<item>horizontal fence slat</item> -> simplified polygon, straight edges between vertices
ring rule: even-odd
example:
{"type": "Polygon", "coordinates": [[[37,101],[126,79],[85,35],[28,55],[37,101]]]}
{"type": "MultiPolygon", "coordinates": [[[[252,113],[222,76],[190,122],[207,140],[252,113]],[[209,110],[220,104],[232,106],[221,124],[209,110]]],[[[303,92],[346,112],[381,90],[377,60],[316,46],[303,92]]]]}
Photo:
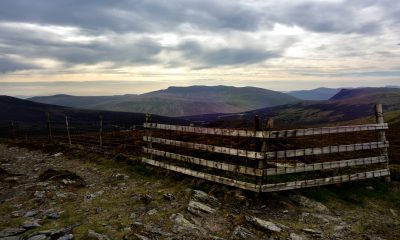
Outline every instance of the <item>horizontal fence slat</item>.
{"type": "Polygon", "coordinates": [[[144,136],[143,139],[144,141],[174,146],[181,147],[189,148],[199,150],[217,153],[219,153],[237,156],[250,158],[251,159],[264,159],[264,154],[260,152],[249,151],[245,150],[231,148],[215,146],[213,145],[202,144],[190,142],[186,142],[174,140],[144,136]]]}
{"type": "MultiPolygon", "coordinates": [[[[335,153],[342,152],[348,152],[362,150],[367,150],[381,148],[387,148],[390,142],[386,141],[384,142],[374,142],[343,145],[321,147],[301,149],[287,150],[272,152],[266,152],[265,155],[267,159],[271,159],[290,158],[294,157],[315,155],[335,153]]],[[[217,146],[190,142],[186,142],[174,140],[144,136],[143,139],[144,141],[187,148],[231,155],[250,158],[251,159],[264,159],[264,153],[244,150],[217,146]]]]}
{"type": "Polygon", "coordinates": [[[143,147],[143,151],[146,153],[162,157],[170,158],[173,159],[199,165],[222,170],[249,175],[256,176],[262,176],[263,174],[263,170],[254,168],[246,167],[245,166],[229,164],[220,162],[203,159],[190,156],[173,153],[160,150],[143,147]]]}
{"type": "Polygon", "coordinates": [[[303,188],[320,186],[345,182],[352,181],[360,180],[377,177],[381,177],[390,175],[389,169],[381,169],[379,170],[371,171],[352,174],[343,175],[331,177],[307,180],[296,181],[280,183],[272,184],[266,184],[261,186],[262,192],[269,192],[289,190],[303,188]]]}
{"type": "Polygon", "coordinates": [[[143,157],[141,161],[150,165],[160,167],[169,170],[177,172],[191,176],[219,183],[243,189],[252,191],[257,192],[259,191],[259,185],[254,184],[236,180],[210,174],[196,171],[177,166],[150,159],[145,158],[143,157]]]}
{"type": "Polygon", "coordinates": [[[354,159],[326,162],[311,164],[303,164],[291,167],[287,167],[269,168],[266,170],[267,176],[277,175],[284,174],[297,173],[322,170],[339,168],[357,166],[388,162],[386,156],[378,156],[376,157],[370,157],[354,159]]]}
{"type": "Polygon", "coordinates": [[[239,137],[273,138],[296,137],[317,135],[328,134],[343,133],[364,131],[383,130],[388,129],[388,123],[378,124],[372,124],[356,125],[344,126],[322,127],[318,128],[296,129],[287,130],[271,131],[258,131],[248,130],[226,129],[216,128],[196,127],[173,125],[154,123],[144,123],[144,128],[151,128],[155,129],[176,131],[183,132],[205,134],[226,136],[239,137]]]}
{"type": "Polygon", "coordinates": [[[354,144],[344,145],[331,146],[311,148],[301,149],[287,150],[272,152],[266,152],[266,158],[269,159],[290,158],[294,157],[314,155],[327,154],[343,152],[348,152],[362,150],[367,150],[381,148],[387,148],[390,142],[386,141],[384,142],[374,142],[354,144]]]}

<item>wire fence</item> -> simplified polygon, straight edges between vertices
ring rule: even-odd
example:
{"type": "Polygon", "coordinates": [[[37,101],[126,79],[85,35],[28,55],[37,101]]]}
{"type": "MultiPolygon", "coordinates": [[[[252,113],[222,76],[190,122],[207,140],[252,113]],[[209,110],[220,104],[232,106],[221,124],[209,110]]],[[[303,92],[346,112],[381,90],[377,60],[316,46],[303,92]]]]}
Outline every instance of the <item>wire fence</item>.
{"type": "Polygon", "coordinates": [[[104,118],[100,115],[98,119],[94,119],[91,121],[72,121],[65,115],[65,121],[51,121],[51,117],[49,114],[48,118],[44,116],[43,121],[39,122],[5,121],[0,121],[0,138],[4,140],[13,141],[20,143],[33,143],[37,144],[44,143],[74,145],[78,145],[114,150],[121,150],[121,152],[136,154],[141,152],[142,138],[144,130],[142,125],[134,125],[122,124],[115,121],[104,118]]]}

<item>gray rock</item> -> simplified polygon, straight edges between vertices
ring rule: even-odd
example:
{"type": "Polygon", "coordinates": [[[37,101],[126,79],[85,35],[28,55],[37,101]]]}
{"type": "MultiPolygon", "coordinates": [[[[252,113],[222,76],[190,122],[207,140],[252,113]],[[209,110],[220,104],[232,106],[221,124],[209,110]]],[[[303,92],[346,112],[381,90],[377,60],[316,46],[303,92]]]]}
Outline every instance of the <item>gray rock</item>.
{"type": "Polygon", "coordinates": [[[157,209],[152,209],[148,211],[147,214],[149,215],[153,215],[157,213],[158,212],[157,209]]]}
{"type": "Polygon", "coordinates": [[[305,238],[295,233],[291,233],[289,236],[289,240],[304,240],[305,238]]]}
{"type": "Polygon", "coordinates": [[[89,194],[87,194],[84,198],[85,201],[90,201],[95,198],[105,193],[104,192],[103,190],[93,193],[89,194]]]}
{"type": "Polygon", "coordinates": [[[232,233],[231,238],[232,239],[257,239],[257,236],[254,234],[249,230],[241,226],[237,226],[232,233]]]}
{"type": "Polygon", "coordinates": [[[35,219],[31,220],[28,220],[24,222],[21,226],[23,228],[28,229],[32,229],[38,227],[42,226],[41,225],[39,222],[39,220],[35,219]]]}
{"type": "Polygon", "coordinates": [[[119,180],[125,180],[129,179],[129,176],[125,174],[119,173],[114,173],[110,176],[112,177],[119,180]]]}
{"type": "Polygon", "coordinates": [[[62,236],[57,239],[58,240],[72,240],[74,238],[73,234],[68,234],[63,236],[62,236]]]}
{"type": "Polygon", "coordinates": [[[11,214],[12,219],[13,218],[17,218],[23,216],[24,214],[22,211],[18,210],[17,211],[13,211],[11,214]]]}
{"type": "Polygon", "coordinates": [[[193,199],[204,203],[209,204],[214,207],[219,205],[219,203],[218,199],[202,191],[198,190],[193,190],[193,194],[192,197],[193,199]]]}
{"type": "Polygon", "coordinates": [[[147,237],[139,234],[133,234],[138,238],[136,239],[143,240],[151,240],[147,237]]]}
{"type": "Polygon", "coordinates": [[[72,180],[67,178],[68,179],[62,179],[61,182],[65,185],[71,185],[76,184],[76,181],[72,180]]]}
{"type": "Polygon", "coordinates": [[[342,225],[347,224],[339,217],[333,216],[325,214],[311,213],[305,213],[303,212],[300,216],[300,217],[299,221],[304,223],[315,224],[322,224],[320,223],[328,224],[333,223],[338,225],[342,225]]]}
{"type": "Polygon", "coordinates": [[[187,210],[192,213],[199,216],[203,216],[205,214],[211,214],[215,212],[216,210],[200,202],[195,201],[191,200],[193,201],[190,201],[187,207],[187,210]]]}
{"type": "Polygon", "coordinates": [[[151,196],[147,194],[146,194],[142,196],[141,195],[140,199],[143,203],[148,204],[153,200],[151,196]]]}
{"type": "Polygon", "coordinates": [[[24,217],[32,217],[36,216],[39,212],[40,211],[34,210],[30,211],[29,211],[25,213],[24,217]]]}
{"type": "Polygon", "coordinates": [[[39,235],[35,235],[28,238],[27,240],[46,240],[47,238],[48,237],[44,234],[37,234],[39,235]]]}
{"type": "Polygon", "coordinates": [[[100,234],[93,231],[94,230],[89,230],[88,233],[88,237],[94,238],[98,240],[112,240],[106,235],[100,234]]]}
{"type": "Polygon", "coordinates": [[[34,196],[38,198],[42,198],[45,197],[45,191],[35,191],[34,196]]]}
{"type": "Polygon", "coordinates": [[[49,219],[59,219],[61,215],[61,214],[57,212],[54,212],[46,214],[46,217],[49,219]]]}
{"type": "Polygon", "coordinates": [[[304,231],[306,233],[310,234],[314,237],[321,237],[323,236],[323,232],[322,231],[313,229],[306,228],[301,230],[304,231]]]}
{"type": "Polygon", "coordinates": [[[276,224],[270,221],[263,220],[256,217],[250,216],[246,216],[246,221],[255,226],[268,231],[273,232],[281,232],[282,230],[283,229],[276,224]]]}
{"type": "Polygon", "coordinates": [[[349,230],[349,226],[347,225],[337,225],[339,226],[334,226],[333,230],[334,232],[332,236],[337,239],[342,239],[346,237],[347,234],[348,236],[349,230]]]}
{"type": "Polygon", "coordinates": [[[316,212],[328,214],[330,213],[330,211],[326,206],[319,202],[314,200],[312,200],[304,196],[296,194],[297,195],[290,195],[289,198],[293,201],[297,203],[301,206],[307,208],[308,208],[316,212]]]}
{"type": "MultiPolygon", "coordinates": [[[[58,229],[51,229],[37,232],[33,235],[43,234],[47,236],[51,239],[57,239],[66,235],[70,235],[69,234],[72,230],[74,228],[80,225],[78,224],[74,224],[69,226],[68,226],[64,228],[58,229]]],[[[31,236],[33,236],[32,234],[31,236]]]]}
{"type": "Polygon", "coordinates": [[[397,212],[393,209],[389,209],[390,213],[395,217],[399,217],[398,216],[397,212]]]}
{"type": "Polygon", "coordinates": [[[363,237],[367,240],[383,240],[385,239],[378,236],[373,236],[366,234],[364,234],[363,237]]]}
{"type": "Polygon", "coordinates": [[[0,240],[19,240],[22,238],[18,236],[7,236],[9,237],[4,237],[0,238],[0,240]]]}
{"type": "Polygon", "coordinates": [[[171,201],[176,200],[176,197],[170,193],[165,193],[164,195],[163,193],[163,198],[166,200],[171,201]]]}
{"type": "Polygon", "coordinates": [[[197,226],[193,224],[188,220],[182,215],[182,214],[178,213],[170,216],[170,220],[173,221],[174,225],[173,224],[172,231],[175,233],[189,234],[191,235],[202,236],[206,235],[207,231],[203,228],[197,226]]]}
{"type": "Polygon", "coordinates": [[[216,236],[211,235],[210,234],[209,239],[216,240],[224,240],[226,239],[216,236]]]}
{"type": "Polygon", "coordinates": [[[303,232],[314,234],[320,234],[323,232],[318,230],[306,228],[301,230],[305,231],[303,232]]]}
{"type": "Polygon", "coordinates": [[[8,228],[6,229],[0,230],[0,237],[4,237],[13,236],[20,234],[26,231],[26,229],[22,228],[8,228]]]}

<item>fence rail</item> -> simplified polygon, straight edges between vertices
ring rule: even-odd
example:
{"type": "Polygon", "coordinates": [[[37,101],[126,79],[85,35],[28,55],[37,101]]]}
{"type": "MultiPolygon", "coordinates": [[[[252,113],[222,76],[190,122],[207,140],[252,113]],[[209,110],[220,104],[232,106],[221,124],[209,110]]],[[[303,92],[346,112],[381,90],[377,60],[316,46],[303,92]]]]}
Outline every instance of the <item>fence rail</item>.
{"type": "Polygon", "coordinates": [[[377,104],[375,108],[376,124],[371,124],[284,130],[272,130],[273,120],[268,120],[266,129],[262,130],[257,116],[254,130],[211,128],[154,123],[147,121],[143,124],[147,134],[142,138],[147,144],[142,151],[149,156],[142,159],[144,163],[198,178],[256,192],[270,192],[318,186],[360,180],[377,177],[385,177],[390,180],[389,161],[387,150],[389,143],[386,139],[385,132],[388,128],[388,124],[384,122],[381,104],[377,104]],[[339,140],[333,141],[334,145],[306,147],[289,149],[273,149],[283,145],[290,139],[295,139],[310,136],[314,138],[320,135],[338,135],[339,133],[360,135],[363,132],[371,132],[376,134],[378,140],[358,143],[359,140],[351,138],[354,143],[348,144],[338,144],[339,140]],[[237,136],[254,142],[252,146],[253,150],[243,147],[235,146],[237,136]],[[231,138],[231,144],[226,144],[226,138],[218,142],[218,136],[231,138]],[[190,139],[195,141],[189,141],[178,139],[182,134],[192,134],[192,138],[186,135],[183,139],[190,139]],[[291,179],[296,181],[286,181],[282,176],[296,174],[291,179]],[[309,172],[314,172],[310,178],[309,172]],[[311,156],[312,160],[305,160],[311,156]],[[335,156],[341,160],[334,160],[335,156]],[[343,154],[349,157],[342,158],[343,154]],[[362,157],[350,157],[361,155],[362,157]]]}
{"type": "Polygon", "coordinates": [[[271,131],[261,131],[243,130],[231,129],[215,128],[211,128],[188,126],[171,125],[167,124],[151,123],[144,123],[144,127],[147,128],[175,131],[182,132],[204,134],[225,136],[238,137],[247,137],[266,138],[270,139],[275,138],[296,137],[328,134],[343,133],[365,131],[388,130],[388,123],[378,124],[371,124],[357,125],[345,126],[323,127],[318,128],[296,129],[289,130],[271,131]]]}

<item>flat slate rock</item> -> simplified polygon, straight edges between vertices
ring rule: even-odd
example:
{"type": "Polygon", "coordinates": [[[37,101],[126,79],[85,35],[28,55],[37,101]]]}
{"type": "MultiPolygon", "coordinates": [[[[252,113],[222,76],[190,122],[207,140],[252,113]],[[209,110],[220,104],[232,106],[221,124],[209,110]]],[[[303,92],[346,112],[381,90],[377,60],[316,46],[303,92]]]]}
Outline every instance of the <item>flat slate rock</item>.
{"type": "Polygon", "coordinates": [[[237,226],[232,233],[231,238],[232,239],[257,239],[257,236],[249,230],[246,228],[242,226],[237,226]]]}
{"type": "Polygon", "coordinates": [[[283,229],[276,224],[270,221],[263,220],[256,217],[250,216],[246,216],[246,220],[251,224],[262,229],[272,232],[281,232],[282,230],[283,229]]]}
{"type": "Polygon", "coordinates": [[[202,202],[206,204],[210,204],[212,206],[218,206],[220,204],[217,198],[206,193],[200,190],[193,190],[193,193],[192,198],[195,200],[202,202]]]}
{"type": "Polygon", "coordinates": [[[13,236],[20,234],[28,230],[24,229],[25,228],[9,228],[7,229],[0,230],[0,237],[4,237],[13,236]]]}
{"type": "Polygon", "coordinates": [[[199,216],[201,216],[204,214],[211,214],[215,212],[216,210],[207,205],[204,204],[200,202],[195,201],[191,200],[193,201],[190,201],[187,207],[187,209],[189,212],[199,216]]]}
{"type": "Polygon", "coordinates": [[[35,235],[31,237],[30,237],[26,240],[46,240],[47,238],[48,237],[44,234],[38,234],[40,235],[35,235]]]}

